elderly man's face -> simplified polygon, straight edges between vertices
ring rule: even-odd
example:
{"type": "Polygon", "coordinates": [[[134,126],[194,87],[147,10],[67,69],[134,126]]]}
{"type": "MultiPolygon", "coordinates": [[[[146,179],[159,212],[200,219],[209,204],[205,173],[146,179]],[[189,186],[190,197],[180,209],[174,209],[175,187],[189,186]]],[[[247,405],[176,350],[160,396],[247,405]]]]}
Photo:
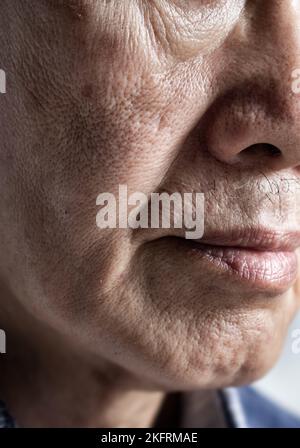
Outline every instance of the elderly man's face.
{"type": "Polygon", "coordinates": [[[0,7],[0,62],[7,75],[7,93],[0,97],[1,118],[0,185],[1,278],[16,300],[28,313],[61,336],[62,343],[77,345],[84,357],[93,357],[95,364],[106,359],[124,367],[147,385],[167,389],[222,386],[250,381],[263,374],[277,358],[288,325],[297,309],[296,285],[300,219],[297,203],[300,199],[300,120],[299,99],[293,91],[291,74],[300,62],[300,4],[294,1],[196,0],[43,0],[36,2],[2,0],[0,7]],[[96,226],[97,196],[103,192],[117,193],[120,184],[127,185],[129,192],[202,192],[205,196],[204,246],[184,239],[177,229],[100,229],[96,226]]]}

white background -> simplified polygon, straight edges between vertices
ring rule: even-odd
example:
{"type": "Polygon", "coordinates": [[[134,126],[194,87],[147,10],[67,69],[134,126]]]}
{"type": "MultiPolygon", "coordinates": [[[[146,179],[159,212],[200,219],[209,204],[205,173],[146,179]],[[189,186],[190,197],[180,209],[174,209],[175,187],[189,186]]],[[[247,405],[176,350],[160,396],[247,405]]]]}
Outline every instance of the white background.
{"type": "Polygon", "coordinates": [[[292,343],[296,340],[292,338],[292,332],[296,329],[300,329],[300,313],[292,323],[285,344],[284,350],[279,360],[273,369],[261,380],[254,384],[258,389],[273,400],[300,416],[300,353],[296,354],[292,352],[292,343]]]}

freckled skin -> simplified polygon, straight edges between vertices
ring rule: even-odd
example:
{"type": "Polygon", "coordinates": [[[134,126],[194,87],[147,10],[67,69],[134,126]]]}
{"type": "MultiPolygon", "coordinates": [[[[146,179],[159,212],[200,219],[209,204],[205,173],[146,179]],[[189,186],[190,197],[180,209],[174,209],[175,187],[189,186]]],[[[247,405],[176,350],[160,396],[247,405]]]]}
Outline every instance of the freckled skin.
{"type": "Polygon", "coordinates": [[[147,194],[160,188],[180,192],[205,192],[206,224],[223,230],[235,223],[248,224],[266,220],[268,224],[284,228],[292,220],[299,229],[299,209],[294,206],[300,198],[299,189],[269,198],[257,185],[265,173],[268,179],[299,176],[300,154],[299,100],[290,93],[290,74],[299,61],[300,50],[295,30],[300,20],[300,5],[293,2],[267,1],[263,2],[190,0],[74,1],[44,0],[35,3],[3,0],[0,6],[0,62],[8,77],[7,94],[0,97],[1,128],[0,173],[0,273],[2,283],[9,292],[11,300],[3,303],[4,315],[17,311],[43,335],[49,330],[66,350],[75,346],[86,360],[92,359],[95,367],[105,359],[131,372],[143,387],[157,387],[167,390],[218,387],[250,382],[265,373],[277,359],[287,328],[299,305],[296,285],[274,298],[264,291],[257,293],[224,276],[195,271],[181,256],[171,253],[162,240],[128,229],[99,230],[96,226],[96,198],[100,192],[118,192],[118,184],[128,184],[129,191],[142,191],[147,194]],[[263,158],[260,152],[246,155],[242,150],[257,143],[269,143],[281,149],[281,159],[263,158]]]}

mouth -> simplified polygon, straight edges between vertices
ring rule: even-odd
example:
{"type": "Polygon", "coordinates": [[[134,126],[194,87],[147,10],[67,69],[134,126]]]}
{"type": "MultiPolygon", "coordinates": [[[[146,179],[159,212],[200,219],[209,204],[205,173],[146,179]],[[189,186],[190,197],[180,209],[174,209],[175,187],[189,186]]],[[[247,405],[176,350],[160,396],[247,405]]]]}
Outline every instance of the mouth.
{"type": "Polygon", "coordinates": [[[235,229],[231,232],[227,233],[214,232],[206,235],[200,240],[188,240],[178,237],[165,237],[172,240],[172,244],[176,245],[177,249],[184,252],[186,262],[190,261],[201,267],[204,275],[207,269],[230,277],[234,280],[261,291],[267,291],[279,294],[285,292],[296,280],[298,272],[298,261],[296,250],[300,245],[300,233],[294,232],[280,232],[263,229],[245,230],[235,229]]]}

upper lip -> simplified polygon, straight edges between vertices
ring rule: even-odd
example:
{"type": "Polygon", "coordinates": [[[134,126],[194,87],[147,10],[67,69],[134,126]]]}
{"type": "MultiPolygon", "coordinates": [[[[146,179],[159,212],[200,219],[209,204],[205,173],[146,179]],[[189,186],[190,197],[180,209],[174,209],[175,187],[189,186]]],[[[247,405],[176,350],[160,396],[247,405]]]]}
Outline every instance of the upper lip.
{"type": "Polygon", "coordinates": [[[233,247],[265,251],[295,251],[300,245],[300,231],[293,231],[295,230],[288,231],[276,230],[260,227],[253,228],[235,228],[226,232],[221,232],[217,230],[205,232],[202,238],[196,241],[203,244],[215,246],[233,247]]]}

